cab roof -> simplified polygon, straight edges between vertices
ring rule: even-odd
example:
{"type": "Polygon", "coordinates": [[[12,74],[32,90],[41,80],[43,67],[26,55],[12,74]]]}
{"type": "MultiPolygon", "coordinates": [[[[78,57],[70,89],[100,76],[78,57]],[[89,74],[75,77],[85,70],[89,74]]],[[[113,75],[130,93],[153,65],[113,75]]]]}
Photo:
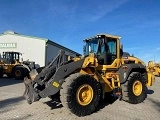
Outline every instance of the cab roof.
{"type": "Polygon", "coordinates": [[[23,53],[12,51],[3,51],[3,53],[16,53],[21,54],[23,53]]]}
{"type": "Polygon", "coordinates": [[[121,39],[121,37],[119,36],[117,36],[109,34],[96,34],[98,35],[88,38],[84,39],[84,41],[88,40],[102,36],[104,36],[110,38],[121,39]]]}

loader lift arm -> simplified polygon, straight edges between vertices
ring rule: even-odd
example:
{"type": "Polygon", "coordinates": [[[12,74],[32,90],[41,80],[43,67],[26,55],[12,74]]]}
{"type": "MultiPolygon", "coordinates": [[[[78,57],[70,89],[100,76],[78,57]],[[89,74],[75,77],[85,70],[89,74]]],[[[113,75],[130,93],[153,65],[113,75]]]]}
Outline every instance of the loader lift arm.
{"type": "MultiPolygon", "coordinates": [[[[51,78],[51,77],[54,73],[56,69],[59,69],[57,68],[61,65],[63,56],[65,52],[61,50],[60,49],[59,54],[54,58],[56,59],[53,59],[49,65],[42,69],[42,72],[40,69],[41,72],[35,77],[34,81],[40,84],[41,85],[43,85],[45,81],[46,81],[51,78]],[[56,64],[53,63],[57,62],[56,63],[56,64]]],[[[32,74],[31,72],[30,74],[32,74]]]]}
{"type": "Polygon", "coordinates": [[[47,66],[41,70],[38,71],[40,71],[38,74],[37,70],[33,70],[30,72],[29,77],[25,77],[24,82],[26,89],[25,88],[24,96],[28,102],[30,104],[34,102],[40,100],[38,99],[43,98],[52,95],[56,94],[61,88],[61,84],[64,82],[64,78],[71,74],[71,73],[79,68],[81,68],[84,61],[84,59],[79,60],[74,62],[71,62],[74,60],[72,60],[65,62],[64,63],[63,59],[62,59],[65,52],[62,50],[60,50],[60,51],[56,58],[47,66]],[[57,62],[56,63],[56,64],[53,63],[57,62]]]}

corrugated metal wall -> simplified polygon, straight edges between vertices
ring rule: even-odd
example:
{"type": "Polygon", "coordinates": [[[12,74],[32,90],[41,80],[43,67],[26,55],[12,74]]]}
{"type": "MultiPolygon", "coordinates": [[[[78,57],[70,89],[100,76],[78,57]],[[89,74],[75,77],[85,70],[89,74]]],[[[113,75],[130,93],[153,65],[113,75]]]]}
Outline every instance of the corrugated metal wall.
{"type": "Polygon", "coordinates": [[[49,42],[46,46],[46,65],[50,63],[57,55],[60,49],[61,49],[65,50],[65,54],[64,59],[67,59],[67,56],[72,56],[72,57],[76,56],[76,54],[66,50],[57,46],[52,45],[54,44],[49,44],[49,42]]]}

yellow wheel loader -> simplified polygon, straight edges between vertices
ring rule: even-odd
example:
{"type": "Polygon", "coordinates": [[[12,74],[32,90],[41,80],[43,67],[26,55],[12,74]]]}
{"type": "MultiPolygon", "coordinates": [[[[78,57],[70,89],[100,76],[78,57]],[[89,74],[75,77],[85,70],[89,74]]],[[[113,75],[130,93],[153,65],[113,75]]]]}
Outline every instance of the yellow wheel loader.
{"type": "Polygon", "coordinates": [[[147,71],[153,73],[155,76],[160,77],[160,63],[155,63],[152,61],[150,61],[148,62],[147,71]]]}
{"type": "Polygon", "coordinates": [[[68,61],[63,61],[64,51],[60,51],[56,58],[47,66],[41,70],[32,70],[29,74],[29,76],[24,78],[24,83],[26,87],[24,94],[24,96],[28,102],[30,104],[43,98],[48,97],[56,98],[60,99],[62,105],[66,108],[72,113],[78,116],[85,116],[90,114],[94,112],[97,108],[101,100],[105,97],[106,93],[109,93],[117,97],[121,100],[134,104],[137,104],[143,102],[147,96],[147,84],[148,78],[146,68],[143,64],[139,63],[122,63],[122,59],[123,51],[120,46],[120,38],[121,37],[107,34],[100,34],[84,40],[85,44],[84,51],[84,56],[78,56],[68,61]]]}
{"type": "Polygon", "coordinates": [[[20,57],[21,53],[20,52],[6,51],[5,53],[4,51],[1,57],[0,64],[0,77],[4,77],[3,76],[5,73],[8,77],[12,77],[16,79],[24,79],[25,75],[26,77],[32,69],[35,69],[35,62],[27,61],[20,62],[20,57]]]}

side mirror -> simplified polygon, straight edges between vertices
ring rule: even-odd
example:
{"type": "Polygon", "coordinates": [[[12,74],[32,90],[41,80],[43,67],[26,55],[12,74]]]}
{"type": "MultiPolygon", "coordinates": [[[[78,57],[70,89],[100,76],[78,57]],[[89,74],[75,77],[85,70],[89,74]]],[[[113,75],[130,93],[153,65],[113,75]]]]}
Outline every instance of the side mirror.
{"type": "Polygon", "coordinates": [[[120,48],[120,55],[122,58],[123,54],[123,49],[120,48]]]}
{"type": "Polygon", "coordinates": [[[124,50],[123,49],[123,44],[121,44],[120,47],[120,49],[124,50]]]}
{"type": "Polygon", "coordinates": [[[121,43],[120,48],[120,55],[122,58],[123,54],[123,45],[121,43]]]}
{"type": "Polygon", "coordinates": [[[83,48],[83,55],[87,54],[86,53],[86,45],[84,45],[83,48]]]}

